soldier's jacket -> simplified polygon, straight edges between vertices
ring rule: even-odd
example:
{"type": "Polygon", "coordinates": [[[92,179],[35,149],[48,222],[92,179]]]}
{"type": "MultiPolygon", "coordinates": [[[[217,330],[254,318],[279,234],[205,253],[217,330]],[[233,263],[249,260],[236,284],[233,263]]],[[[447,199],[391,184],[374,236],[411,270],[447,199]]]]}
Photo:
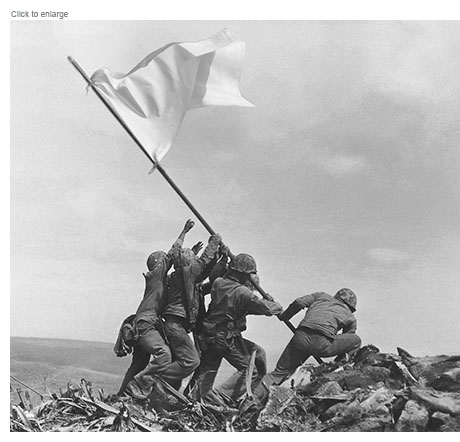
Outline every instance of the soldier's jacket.
{"type": "Polygon", "coordinates": [[[221,238],[212,236],[207,246],[200,256],[200,257],[190,263],[184,264],[181,268],[174,271],[168,279],[167,296],[167,304],[162,315],[172,315],[188,319],[190,328],[194,328],[200,309],[201,299],[200,294],[197,289],[196,284],[206,278],[211,270],[210,265],[214,258],[218,250],[221,238]]]}
{"type": "Polygon", "coordinates": [[[184,240],[178,239],[172,246],[164,258],[158,262],[154,269],[144,274],[145,280],[145,289],[143,298],[136,312],[136,320],[143,319],[152,322],[156,322],[161,314],[166,304],[167,299],[166,290],[166,281],[167,273],[171,266],[172,260],[175,255],[182,246],[184,240]]]}
{"type": "Polygon", "coordinates": [[[318,292],[297,298],[286,310],[279,318],[283,320],[288,320],[302,309],[308,308],[304,318],[299,325],[299,327],[306,327],[317,331],[330,338],[334,338],[338,331],[343,329],[343,333],[353,333],[356,331],[357,323],[356,319],[346,304],[334,298],[330,295],[322,292],[318,292]]]}
{"type": "Polygon", "coordinates": [[[227,270],[227,258],[217,261],[212,267],[209,276],[209,281],[203,282],[201,285],[201,292],[203,296],[210,295],[213,282],[218,278],[224,276],[227,270]]]}
{"type": "Polygon", "coordinates": [[[246,329],[246,317],[248,314],[269,316],[276,315],[282,312],[282,307],[278,303],[262,299],[257,296],[247,287],[241,284],[230,276],[226,276],[215,279],[211,291],[211,299],[204,323],[204,329],[209,338],[214,334],[222,332],[231,335],[239,334],[246,329]]]}

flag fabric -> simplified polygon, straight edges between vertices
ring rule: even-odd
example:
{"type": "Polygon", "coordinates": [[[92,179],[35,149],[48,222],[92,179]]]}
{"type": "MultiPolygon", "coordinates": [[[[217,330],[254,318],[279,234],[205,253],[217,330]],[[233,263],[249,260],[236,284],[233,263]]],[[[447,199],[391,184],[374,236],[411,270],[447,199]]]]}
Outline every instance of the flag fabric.
{"type": "Polygon", "coordinates": [[[168,151],[178,132],[186,111],[192,109],[207,106],[240,106],[253,107],[251,103],[243,98],[238,87],[245,48],[244,42],[235,40],[226,29],[202,41],[186,43],[171,43],[151,53],[125,75],[111,72],[106,68],[99,69],[92,74],[91,81],[121,117],[142,144],[154,161],[160,161],[168,151]]]}

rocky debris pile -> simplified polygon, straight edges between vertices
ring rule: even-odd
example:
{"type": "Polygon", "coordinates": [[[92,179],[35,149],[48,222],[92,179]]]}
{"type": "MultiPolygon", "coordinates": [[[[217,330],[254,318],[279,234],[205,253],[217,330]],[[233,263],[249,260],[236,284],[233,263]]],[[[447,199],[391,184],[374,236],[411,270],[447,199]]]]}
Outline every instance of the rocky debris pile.
{"type": "Polygon", "coordinates": [[[288,387],[270,387],[270,399],[258,418],[256,429],[260,431],[338,431],[342,432],[383,431],[460,431],[460,356],[443,356],[419,358],[413,357],[406,351],[398,348],[398,355],[380,353],[375,346],[366,346],[361,349],[352,363],[340,365],[333,363],[318,366],[304,365],[292,379],[292,385],[288,387]]]}
{"type": "Polygon", "coordinates": [[[33,407],[21,400],[18,404],[10,403],[10,431],[35,432],[53,431],[58,432],[107,431],[161,431],[162,427],[157,424],[157,415],[150,411],[118,401],[116,397],[104,397],[103,391],[99,390],[99,399],[94,396],[90,383],[82,379],[80,385],[68,384],[66,390],[50,395],[37,406],[33,407]]]}
{"type": "Polygon", "coordinates": [[[102,390],[98,392],[98,398],[94,395],[90,383],[82,379],[80,385],[68,384],[65,391],[48,395],[38,406],[33,407],[30,401],[26,400],[19,393],[19,403],[10,403],[10,431],[15,432],[129,432],[133,431],[154,432],[163,431],[167,432],[190,431],[243,431],[248,427],[244,425],[245,416],[238,409],[217,407],[189,401],[186,397],[164,384],[157,385],[149,403],[141,403],[126,397],[111,396],[105,397],[102,390]]]}
{"type": "Polygon", "coordinates": [[[98,399],[85,379],[77,386],[68,384],[66,391],[51,395],[39,405],[33,408],[20,398],[19,404],[11,404],[10,431],[208,431],[262,431],[365,432],[432,431],[460,431],[460,356],[443,356],[416,358],[398,347],[398,354],[384,354],[373,346],[366,346],[359,351],[353,361],[344,364],[328,363],[316,366],[305,363],[287,383],[279,387],[271,387],[255,397],[248,395],[239,405],[222,408],[191,401],[166,384],[158,383],[149,403],[140,404],[129,399],[113,396],[107,397],[99,390],[98,399]]]}

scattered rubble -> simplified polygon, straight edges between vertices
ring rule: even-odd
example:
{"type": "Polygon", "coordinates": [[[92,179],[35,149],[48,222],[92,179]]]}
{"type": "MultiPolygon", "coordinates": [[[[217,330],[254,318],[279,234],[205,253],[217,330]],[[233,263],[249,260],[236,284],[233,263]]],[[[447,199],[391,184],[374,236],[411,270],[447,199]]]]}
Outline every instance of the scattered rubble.
{"type": "Polygon", "coordinates": [[[361,349],[351,363],[325,363],[318,366],[307,364],[301,367],[290,380],[279,387],[272,387],[258,398],[246,397],[238,407],[216,407],[192,401],[165,384],[158,384],[149,403],[140,404],[124,397],[111,396],[105,397],[101,390],[95,397],[90,384],[84,380],[77,386],[69,384],[66,391],[43,396],[41,404],[33,408],[24,393],[18,393],[19,401],[10,407],[10,430],[31,432],[50,431],[167,431],[268,431],[343,432],[387,432],[460,431],[460,356],[443,356],[416,358],[398,347],[398,355],[380,353],[376,346],[366,346],[361,349]]]}

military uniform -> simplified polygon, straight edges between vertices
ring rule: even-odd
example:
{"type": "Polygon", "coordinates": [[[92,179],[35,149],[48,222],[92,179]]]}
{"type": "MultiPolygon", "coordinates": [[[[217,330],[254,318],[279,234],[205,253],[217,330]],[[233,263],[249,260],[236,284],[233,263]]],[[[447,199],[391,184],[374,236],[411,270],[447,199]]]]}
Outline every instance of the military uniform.
{"type": "Polygon", "coordinates": [[[274,384],[279,385],[293,373],[309,356],[328,357],[354,352],[361,346],[361,338],[355,333],[357,326],[357,322],[352,312],[357,304],[351,307],[339,299],[323,292],[318,292],[298,298],[279,316],[279,320],[288,320],[302,309],[308,308],[304,318],[300,323],[293,336],[277,362],[275,370],[265,376],[264,382],[269,385],[274,384]],[[337,334],[338,330],[342,330],[342,334],[337,334]]]}
{"type": "MultiPolygon", "coordinates": [[[[154,375],[161,374],[161,378],[177,389],[179,388],[182,380],[193,372],[198,366],[200,362],[199,354],[193,342],[189,336],[189,332],[193,329],[198,318],[201,307],[200,295],[197,291],[196,284],[207,277],[210,265],[218,250],[221,240],[220,235],[212,235],[207,246],[199,258],[194,256],[189,259],[184,251],[179,248],[174,251],[173,261],[176,269],[168,278],[168,282],[166,306],[163,312],[165,334],[168,341],[172,358],[168,364],[160,369],[151,365],[134,377],[137,383],[144,390],[150,390],[154,382],[154,375]]],[[[187,248],[187,252],[193,253],[187,248]]]]}
{"type": "Polygon", "coordinates": [[[232,275],[227,275],[222,278],[218,278],[214,281],[211,291],[211,299],[203,326],[202,338],[205,344],[205,348],[202,354],[201,363],[195,375],[197,382],[195,392],[196,398],[211,402],[221,403],[221,396],[228,397],[236,401],[244,392],[246,371],[249,365],[251,353],[256,350],[256,368],[252,375],[252,384],[254,389],[262,378],[266,371],[266,359],[264,350],[256,344],[242,337],[242,333],[246,328],[246,316],[250,314],[271,316],[281,312],[282,308],[278,303],[261,299],[254,294],[249,288],[243,285],[232,275]],[[213,387],[214,381],[223,358],[239,371],[217,389],[217,394],[213,387]]]}
{"type": "Polygon", "coordinates": [[[133,327],[138,335],[137,341],[134,345],[132,362],[125,375],[118,393],[122,394],[134,377],[148,366],[151,373],[160,373],[171,361],[171,354],[169,348],[162,335],[160,317],[166,303],[166,278],[174,257],[183,245],[183,239],[177,239],[168,253],[160,252],[154,252],[149,256],[147,264],[151,270],[144,275],[145,281],[145,288],[143,298],[137,309],[133,323],[133,327]]]}

